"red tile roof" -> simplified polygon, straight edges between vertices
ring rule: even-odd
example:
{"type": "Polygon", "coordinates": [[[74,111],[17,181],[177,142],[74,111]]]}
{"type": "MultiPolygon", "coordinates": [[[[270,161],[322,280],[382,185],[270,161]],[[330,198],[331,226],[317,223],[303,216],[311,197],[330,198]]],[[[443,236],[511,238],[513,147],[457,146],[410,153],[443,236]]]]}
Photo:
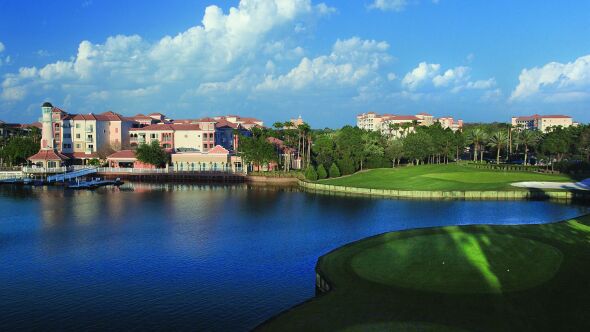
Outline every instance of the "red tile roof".
{"type": "Polygon", "coordinates": [[[28,160],[51,160],[49,161],[58,160],[68,160],[69,158],[63,154],[54,150],[40,150],[38,153],[28,158],[28,160]]]}
{"type": "Polygon", "coordinates": [[[535,114],[531,116],[519,116],[515,117],[517,121],[518,120],[523,121],[528,121],[540,119],[545,118],[571,118],[571,116],[561,115],[543,115],[535,114]]]}
{"type": "Polygon", "coordinates": [[[215,125],[216,128],[226,127],[230,127],[235,129],[239,127],[239,125],[235,123],[231,122],[228,121],[224,119],[220,119],[215,125]]]}
{"type": "Polygon", "coordinates": [[[181,131],[198,130],[202,130],[198,124],[154,124],[141,128],[131,128],[130,131],[181,131]]]}
{"type": "Polygon", "coordinates": [[[229,151],[221,146],[219,145],[217,145],[213,148],[211,149],[206,153],[211,154],[229,154],[229,151]]]}
{"type": "Polygon", "coordinates": [[[108,156],[107,159],[136,159],[135,152],[134,150],[122,150],[117,152],[116,152],[108,156]]]}

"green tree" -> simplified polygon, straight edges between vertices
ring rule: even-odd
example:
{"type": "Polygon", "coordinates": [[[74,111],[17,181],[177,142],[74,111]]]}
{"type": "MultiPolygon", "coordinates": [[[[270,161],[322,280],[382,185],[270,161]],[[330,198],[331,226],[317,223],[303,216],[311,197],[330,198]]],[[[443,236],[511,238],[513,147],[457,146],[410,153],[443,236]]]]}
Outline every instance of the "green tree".
{"type": "Polygon", "coordinates": [[[362,143],[361,147],[360,156],[360,169],[363,170],[363,162],[367,160],[368,158],[372,157],[376,157],[383,156],[384,150],[380,143],[378,135],[376,132],[370,132],[366,131],[362,133],[361,138],[362,143]]]}
{"type": "Polygon", "coordinates": [[[316,181],[318,178],[318,174],[313,166],[310,166],[306,168],[305,175],[306,179],[313,181],[316,181]]]}
{"type": "Polygon", "coordinates": [[[168,162],[168,155],[160,145],[160,144],[157,140],[153,140],[149,145],[144,143],[144,144],[139,145],[135,153],[137,160],[143,163],[149,164],[153,165],[157,167],[161,167],[165,166],[168,162]]]}
{"type": "MultiPolygon", "coordinates": [[[[473,145],[473,161],[476,162],[478,158],[478,149],[483,146],[487,136],[486,132],[481,128],[480,127],[476,127],[469,131],[467,135],[467,144],[472,145],[473,145]]],[[[483,147],[482,150],[483,152],[483,147]]]]}
{"type": "Polygon", "coordinates": [[[529,148],[535,146],[539,142],[541,138],[538,131],[528,130],[524,130],[519,132],[517,137],[515,141],[524,147],[524,165],[528,165],[528,158],[529,148]]]}
{"type": "Polygon", "coordinates": [[[337,162],[338,167],[340,171],[341,175],[348,175],[353,173],[357,170],[356,169],[355,163],[350,156],[345,156],[340,159],[337,162]]]}
{"type": "Polygon", "coordinates": [[[331,167],[330,165],[329,174],[330,178],[334,178],[339,177],[341,176],[340,171],[336,163],[332,163],[331,167]]]}
{"type": "Polygon", "coordinates": [[[33,137],[21,136],[16,136],[8,139],[0,149],[0,159],[4,162],[11,166],[25,163],[27,162],[27,158],[33,155],[39,151],[39,144],[35,141],[33,137]]]}
{"type": "Polygon", "coordinates": [[[317,168],[317,175],[318,179],[324,179],[328,177],[328,176],[327,172],[325,168],[321,163],[317,168]]]}
{"type": "Polygon", "coordinates": [[[399,163],[404,153],[403,141],[399,139],[391,139],[387,141],[386,146],[384,150],[384,153],[387,159],[392,162],[392,167],[395,167],[397,161],[398,166],[400,164],[399,163]]]}
{"type": "Polygon", "coordinates": [[[432,150],[432,140],[428,133],[424,131],[416,131],[418,132],[411,133],[406,136],[403,141],[405,157],[414,162],[414,161],[418,164],[430,155],[430,151],[432,150]]]}
{"type": "Polygon", "coordinates": [[[496,160],[496,164],[500,164],[500,157],[501,149],[508,146],[509,142],[508,133],[502,130],[495,133],[495,134],[490,137],[488,145],[493,148],[497,150],[496,160]]]}
{"type": "Polygon", "coordinates": [[[277,160],[277,156],[274,145],[270,143],[264,133],[260,132],[256,132],[256,134],[252,137],[241,136],[240,138],[239,151],[240,155],[245,163],[251,163],[259,168],[261,166],[277,160]]]}

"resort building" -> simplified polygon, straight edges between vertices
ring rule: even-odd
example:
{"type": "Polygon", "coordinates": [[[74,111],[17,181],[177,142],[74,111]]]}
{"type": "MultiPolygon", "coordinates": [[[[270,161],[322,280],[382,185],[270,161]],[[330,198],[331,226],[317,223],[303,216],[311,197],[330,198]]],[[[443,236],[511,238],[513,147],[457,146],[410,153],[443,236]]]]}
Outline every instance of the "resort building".
{"type": "Polygon", "coordinates": [[[463,126],[463,120],[459,120],[455,121],[453,117],[442,117],[436,119],[436,122],[440,124],[443,129],[447,129],[448,128],[452,130],[453,132],[460,131],[462,130],[463,126]]]}
{"type": "Polygon", "coordinates": [[[161,146],[165,149],[176,151],[206,151],[214,146],[214,137],[212,132],[203,130],[198,124],[170,124],[160,123],[140,128],[131,128],[129,132],[131,145],[136,146],[142,144],[150,144],[154,141],[158,141],[161,146]]]}
{"type": "Polygon", "coordinates": [[[560,126],[565,128],[570,126],[577,125],[577,123],[573,122],[572,117],[564,115],[540,115],[536,114],[531,116],[524,116],[512,117],[511,123],[513,127],[524,129],[538,130],[544,133],[550,131],[552,127],[556,127],[560,126]]]}
{"type": "Polygon", "coordinates": [[[176,171],[230,171],[239,172],[243,171],[242,159],[220,145],[218,145],[205,152],[200,151],[182,152],[176,153],[171,155],[172,168],[176,171]]]}
{"type": "Polygon", "coordinates": [[[116,152],[112,154],[107,157],[107,161],[108,167],[115,168],[133,168],[152,169],[156,167],[150,164],[146,164],[141,162],[137,160],[134,150],[122,150],[116,152]]]}
{"type": "Polygon", "coordinates": [[[443,128],[449,128],[454,131],[461,130],[463,124],[463,120],[454,121],[453,117],[436,118],[432,115],[427,113],[419,113],[415,115],[402,115],[386,114],[380,115],[373,112],[368,112],[357,115],[357,126],[362,129],[372,131],[378,131],[385,135],[399,137],[406,135],[414,131],[414,126],[430,126],[436,123],[440,123],[443,128]]]}
{"type": "Polygon", "coordinates": [[[257,119],[234,115],[188,120],[173,120],[160,113],[152,113],[148,115],[138,114],[132,117],[126,117],[110,111],[99,114],[70,114],[46,102],[42,107],[42,136],[40,152],[29,158],[32,163],[44,168],[55,168],[65,164],[86,164],[88,160],[95,159],[106,160],[109,167],[124,167],[143,168],[152,167],[137,161],[133,147],[144,143],[149,144],[156,141],[171,154],[172,164],[177,170],[242,170],[242,160],[235,155],[239,142],[239,135],[251,136],[251,128],[263,126],[263,122],[257,119]]]}
{"type": "Polygon", "coordinates": [[[0,121],[0,138],[6,139],[11,137],[24,135],[25,134],[29,132],[30,130],[31,125],[24,125],[12,123],[7,123],[1,120],[0,121]]]}
{"type": "Polygon", "coordinates": [[[60,167],[70,158],[59,152],[55,144],[53,107],[51,103],[45,102],[42,106],[42,117],[40,121],[42,124],[42,133],[40,151],[27,159],[35,165],[48,169],[54,169],[60,167]]]}

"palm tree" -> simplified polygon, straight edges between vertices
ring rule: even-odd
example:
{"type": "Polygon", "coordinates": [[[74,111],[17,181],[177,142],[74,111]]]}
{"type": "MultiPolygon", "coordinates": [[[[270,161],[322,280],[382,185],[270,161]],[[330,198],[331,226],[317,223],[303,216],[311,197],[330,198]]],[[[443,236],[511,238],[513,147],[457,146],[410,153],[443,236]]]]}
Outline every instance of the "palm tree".
{"type": "Polygon", "coordinates": [[[483,131],[481,136],[480,147],[480,162],[484,163],[483,162],[483,156],[485,151],[485,147],[489,141],[490,137],[490,135],[485,131],[483,131]]]}
{"type": "Polygon", "coordinates": [[[467,135],[467,143],[474,146],[473,162],[477,161],[478,152],[478,148],[481,144],[485,133],[481,128],[474,128],[474,129],[470,131],[467,135]]]}
{"type": "Polygon", "coordinates": [[[536,145],[539,141],[541,137],[540,138],[539,132],[531,130],[522,130],[517,137],[517,141],[518,143],[523,145],[524,147],[524,165],[528,165],[528,157],[529,147],[536,145]]]}
{"type": "Polygon", "coordinates": [[[509,142],[509,140],[508,136],[506,132],[502,130],[500,130],[490,137],[488,145],[492,147],[497,149],[497,154],[496,163],[499,164],[501,149],[504,147],[508,146],[509,142]]]}

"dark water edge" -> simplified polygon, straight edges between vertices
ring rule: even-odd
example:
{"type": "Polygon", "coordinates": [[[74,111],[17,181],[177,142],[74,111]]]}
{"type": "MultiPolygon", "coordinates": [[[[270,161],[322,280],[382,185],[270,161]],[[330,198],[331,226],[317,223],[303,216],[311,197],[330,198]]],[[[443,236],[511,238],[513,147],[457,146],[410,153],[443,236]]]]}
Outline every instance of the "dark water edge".
{"type": "Polygon", "coordinates": [[[131,330],[242,331],[249,330],[275,314],[314,296],[314,266],[319,256],[346,243],[383,232],[413,228],[448,225],[541,223],[567,219],[589,211],[585,206],[546,201],[425,201],[336,196],[301,192],[296,188],[238,185],[225,186],[130,183],[120,188],[102,188],[95,191],[69,191],[59,188],[0,187],[0,331],[25,330],[131,330]]]}

